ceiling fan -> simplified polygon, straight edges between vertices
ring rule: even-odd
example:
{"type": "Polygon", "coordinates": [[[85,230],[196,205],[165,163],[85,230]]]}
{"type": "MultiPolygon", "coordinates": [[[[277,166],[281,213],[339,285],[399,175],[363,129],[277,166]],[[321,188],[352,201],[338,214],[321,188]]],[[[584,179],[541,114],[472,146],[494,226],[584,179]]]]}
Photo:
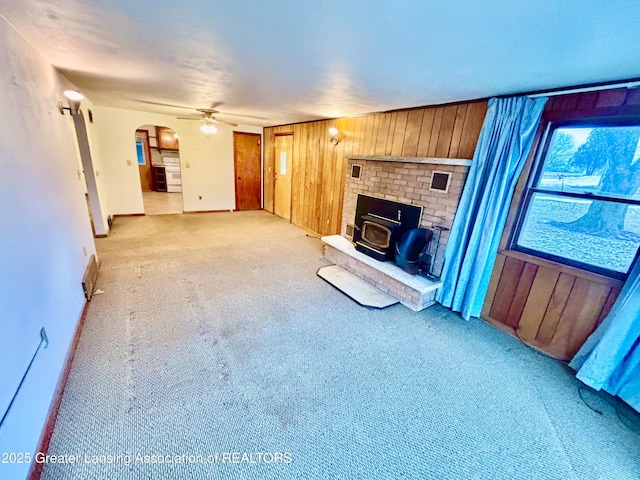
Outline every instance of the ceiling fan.
{"type": "Polygon", "coordinates": [[[214,115],[220,113],[219,111],[211,108],[199,108],[195,110],[201,113],[198,115],[195,114],[191,116],[177,117],[178,119],[195,120],[200,120],[204,124],[223,124],[233,126],[237,126],[238,124],[232,122],[228,122],[216,119],[214,115]]]}
{"type": "Polygon", "coordinates": [[[193,114],[193,116],[187,117],[176,117],[182,119],[195,120],[200,119],[205,116],[211,116],[215,123],[223,123],[236,126],[236,124],[215,119],[213,115],[220,113],[234,117],[243,117],[260,120],[265,120],[269,117],[235,113],[223,112],[216,110],[224,102],[215,102],[208,108],[195,108],[186,106],[140,99],[130,99],[136,102],[155,106],[177,108],[187,110],[195,110],[201,113],[199,114],[193,114]]]}
{"type": "Polygon", "coordinates": [[[211,135],[217,133],[217,129],[216,124],[223,124],[233,126],[239,125],[235,123],[218,120],[213,116],[220,112],[212,108],[198,108],[197,111],[201,114],[187,117],[177,117],[178,119],[195,120],[199,119],[201,124],[200,127],[201,132],[207,136],[207,138],[211,138],[211,135]]]}

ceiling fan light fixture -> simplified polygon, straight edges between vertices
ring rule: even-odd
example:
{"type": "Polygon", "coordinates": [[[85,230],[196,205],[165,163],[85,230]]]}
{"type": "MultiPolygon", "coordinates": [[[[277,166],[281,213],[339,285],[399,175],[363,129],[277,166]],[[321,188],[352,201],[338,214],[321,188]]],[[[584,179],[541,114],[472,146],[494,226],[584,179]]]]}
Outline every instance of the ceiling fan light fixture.
{"type": "Polygon", "coordinates": [[[206,135],[211,135],[217,133],[217,129],[213,123],[206,121],[205,120],[200,127],[201,132],[206,135]]]}

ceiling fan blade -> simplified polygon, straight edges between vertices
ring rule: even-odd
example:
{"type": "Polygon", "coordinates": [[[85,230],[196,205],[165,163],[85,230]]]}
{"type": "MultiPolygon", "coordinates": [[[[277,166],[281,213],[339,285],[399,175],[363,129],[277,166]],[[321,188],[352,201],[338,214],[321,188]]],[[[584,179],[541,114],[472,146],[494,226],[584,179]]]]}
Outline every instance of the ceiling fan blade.
{"type": "Polygon", "coordinates": [[[201,120],[202,118],[202,116],[190,116],[188,117],[176,117],[177,119],[192,120],[201,120]]]}
{"type": "Polygon", "coordinates": [[[238,124],[237,123],[229,122],[224,121],[213,118],[212,120],[214,123],[223,124],[231,126],[238,126],[238,124]]]}
{"type": "Polygon", "coordinates": [[[242,114],[231,113],[225,112],[221,112],[221,114],[230,116],[235,117],[239,117],[250,118],[260,120],[268,120],[268,117],[258,116],[254,115],[242,114]]]}
{"type": "Polygon", "coordinates": [[[167,107],[184,109],[193,110],[193,109],[194,108],[181,105],[177,105],[159,102],[150,101],[137,99],[133,99],[136,101],[140,103],[159,106],[167,107]]]}

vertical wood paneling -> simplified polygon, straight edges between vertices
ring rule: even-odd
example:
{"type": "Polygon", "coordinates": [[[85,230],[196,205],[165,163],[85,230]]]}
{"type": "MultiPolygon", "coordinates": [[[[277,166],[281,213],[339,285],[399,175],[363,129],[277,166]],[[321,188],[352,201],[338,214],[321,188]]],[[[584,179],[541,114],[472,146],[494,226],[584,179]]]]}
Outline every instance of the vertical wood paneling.
{"type": "Polygon", "coordinates": [[[359,151],[362,156],[368,154],[366,149],[370,147],[371,140],[370,137],[372,130],[373,124],[373,120],[371,115],[367,115],[362,117],[361,132],[360,131],[361,138],[359,151]]]}
{"type": "Polygon", "coordinates": [[[375,151],[378,129],[379,127],[380,115],[368,115],[369,121],[367,125],[365,144],[365,155],[373,155],[375,151]]]}
{"type": "Polygon", "coordinates": [[[579,347],[584,343],[594,327],[594,319],[598,318],[605,303],[610,290],[608,286],[591,282],[577,277],[574,286],[574,294],[569,298],[566,306],[550,345],[550,349],[559,359],[568,360],[577,352],[579,347]]]}
{"type": "Polygon", "coordinates": [[[274,155],[274,135],[280,133],[293,133],[292,198],[292,223],[322,235],[339,233],[342,221],[342,211],[347,163],[344,156],[348,154],[426,156],[432,142],[434,151],[439,143],[448,147],[444,156],[455,156],[456,150],[448,145],[475,145],[479,129],[467,128],[467,111],[472,110],[478,115],[486,110],[486,101],[454,106],[428,107],[417,109],[396,111],[328,121],[320,121],[264,128],[264,192],[265,209],[272,211],[273,200],[272,183],[276,159],[274,155]],[[328,127],[335,124],[340,132],[340,143],[336,146],[328,142],[328,127]],[[442,117],[445,112],[450,112],[443,126],[442,117]],[[272,169],[271,179],[268,174],[269,165],[272,169]],[[434,121],[438,115],[440,111],[437,126],[434,121]],[[470,105],[478,105],[471,110],[470,105]],[[464,112],[464,121],[460,120],[464,112]]]}
{"type": "Polygon", "coordinates": [[[309,146],[309,154],[312,159],[311,166],[311,173],[309,176],[309,183],[310,187],[309,192],[310,197],[309,207],[307,211],[308,223],[312,231],[319,231],[318,224],[318,213],[321,205],[320,198],[321,194],[318,189],[319,184],[322,178],[323,172],[320,151],[320,144],[321,132],[324,122],[316,122],[312,130],[312,140],[309,146]]]}
{"type": "Polygon", "coordinates": [[[503,271],[506,258],[504,255],[498,254],[494,266],[482,311],[482,317],[485,318],[489,316],[491,307],[494,301],[497,290],[498,284],[503,271]]]}
{"type": "Polygon", "coordinates": [[[391,112],[389,132],[386,144],[385,155],[391,155],[393,144],[393,140],[397,124],[398,112],[391,112]]]}
{"type": "Polygon", "coordinates": [[[421,128],[417,151],[417,156],[422,157],[428,157],[428,152],[436,110],[435,108],[429,108],[425,110],[423,120],[421,128]]]}
{"type": "Polygon", "coordinates": [[[436,144],[435,157],[448,157],[452,138],[458,106],[456,105],[450,105],[445,107],[444,107],[438,140],[436,144]]]}
{"type": "Polygon", "coordinates": [[[318,174],[314,176],[314,191],[316,208],[312,211],[313,217],[313,231],[324,231],[326,223],[323,220],[325,204],[324,188],[323,187],[326,183],[327,171],[325,167],[327,167],[327,155],[328,147],[334,148],[333,144],[329,142],[328,125],[327,121],[318,122],[317,151],[317,162],[316,167],[318,174]]]}
{"type": "Polygon", "coordinates": [[[534,260],[527,260],[513,257],[520,254],[507,251],[499,254],[495,265],[485,303],[482,310],[482,317],[490,322],[516,334],[522,340],[561,360],[570,360],[587,338],[598,326],[615,301],[619,292],[618,281],[597,275],[572,273],[562,266],[560,270],[538,264],[541,260],[534,260]]]}
{"type": "Polygon", "coordinates": [[[442,123],[442,119],[444,112],[444,107],[437,107],[435,111],[431,134],[428,147],[427,156],[431,157],[435,157],[436,153],[436,150],[440,132],[440,128],[442,123]]]}
{"type": "Polygon", "coordinates": [[[544,316],[555,289],[559,274],[560,273],[549,268],[539,267],[536,272],[536,275],[530,290],[520,319],[518,323],[519,334],[521,338],[533,340],[537,336],[540,324],[542,323],[544,316]]]}
{"type": "Polygon", "coordinates": [[[389,113],[385,113],[380,115],[380,119],[377,133],[375,149],[374,150],[374,155],[385,155],[385,151],[388,137],[389,133],[391,114],[389,113]]]}
{"type": "Polygon", "coordinates": [[[497,319],[506,324],[508,313],[512,303],[517,284],[525,264],[520,260],[512,258],[507,258],[504,265],[497,289],[501,293],[494,300],[490,313],[491,317],[497,319]]]}
{"type": "Polygon", "coordinates": [[[396,127],[394,133],[392,146],[391,151],[391,156],[400,156],[402,153],[402,149],[404,141],[408,116],[408,111],[398,112],[396,122],[396,127]]]}
{"type": "Polygon", "coordinates": [[[535,277],[538,269],[537,265],[525,263],[518,281],[511,304],[505,322],[505,324],[513,328],[517,328],[520,320],[535,277]]]}
{"type": "Polygon", "coordinates": [[[486,112],[487,103],[483,102],[479,102],[477,103],[472,103],[468,105],[463,128],[463,132],[458,151],[457,158],[472,158],[474,154],[475,148],[482,126],[486,112]]]}
{"type": "MultiPolygon", "coordinates": [[[[598,108],[611,108],[618,107],[622,106],[625,102],[627,94],[627,88],[622,88],[620,89],[616,89],[602,90],[598,92],[598,98],[595,107],[598,108]]],[[[561,107],[561,109],[567,109],[565,108],[561,107]]]]}
{"type": "MultiPolygon", "coordinates": [[[[337,146],[332,143],[328,143],[326,153],[324,157],[325,161],[324,170],[326,172],[323,179],[322,186],[321,228],[325,229],[329,229],[331,225],[332,210],[334,200],[333,195],[334,181],[334,177],[336,174],[334,167],[335,163],[335,158],[340,147],[340,142],[337,146]]],[[[337,128],[338,124],[337,120],[327,122],[327,140],[328,138],[328,128],[332,127],[337,128]]]]}
{"type": "Polygon", "coordinates": [[[620,292],[620,290],[615,288],[611,288],[598,318],[597,324],[599,325],[604,319],[605,317],[610,311],[620,292]]]}
{"type": "Polygon", "coordinates": [[[555,333],[572,290],[576,278],[565,273],[561,273],[559,277],[553,294],[546,311],[536,339],[543,344],[549,345],[555,333]]]}
{"type": "Polygon", "coordinates": [[[317,206],[313,190],[313,183],[312,181],[317,168],[315,150],[317,123],[314,123],[307,129],[304,158],[307,165],[305,172],[304,183],[304,197],[309,200],[303,203],[304,207],[303,216],[302,220],[304,225],[308,225],[308,229],[313,229],[312,215],[312,210],[318,207],[317,206]]]}
{"type": "MultiPolygon", "coordinates": [[[[352,154],[361,154],[361,150],[360,145],[363,138],[362,131],[363,117],[361,116],[355,118],[354,129],[354,134],[352,148],[352,154]]],[[[311,128],[310,126],[307,128],[311,128]]]]}
{"type": "Polygon", "coordinates": [[[640,104],[640,90],[636,88],[633,88],[635,89],[630,90],[627,95],[625,105],[628,106],[639,106],[640,104]]]}
{"type": "Polygon", "coordinates": [[[331,190],[332,199],[330,212],[331,220],[327,233],[336,233],[340,231],[342,218],[341,217],[343,206],[343,197],[345,178],[346,162],[344,158],[345,151],[347,151],[349,139],[350,119],[339,119],[337,123],[337,127],[340,132],[344,132],[344,140],[339,143],[333,159],[332,169],[334,173],[333,178],[333,184],[331,190]]]}
{"type": "Polygon", "coordinates": [[[424,113],[423,109],[409,111],[406,127],[405,137],[401,153],[402,156],[417,156],[417,151],[421,130],[424,113]]]}
{"type": "Polygon", "coordinates": [[[598,96],[598,91],[588,92],[581,94],[577,104],[576,108],[581,110],[592,109],[595,107],[598,96]]]}
{"type": "Polygon", "coordinates": [[[360,117],[362,121],[361,125],[360,138],[361,138],[359,151],[361,155],[367,155],[367,149],[370,148],[371,140],[371,135],[373,124],[372,120],[371,115],[365,115],[360,117]]]}
{"type": "Polygon", "coordinates": [[[304,185],[298,180],[303,177],[304,179],[306,163],[300,148],[302,142],[297,141],[303,133],[299,125],[293,125],[293,150],[292,173],[292,207],[291,222],[298,224],[302,216],[302,204],[293,200],[295,198],[300,198],[300,196],[304,194],[304,185]]]}
{"type": "Polygon", "coordinates": [[[462,136],[463,132],[464,122],[466,116],[467,108],[467,104],[460,104],[457,109],[456,114],[452,136],[449,150],[448,155],[451,158],[458,158],[458,150],[462,136]]]}

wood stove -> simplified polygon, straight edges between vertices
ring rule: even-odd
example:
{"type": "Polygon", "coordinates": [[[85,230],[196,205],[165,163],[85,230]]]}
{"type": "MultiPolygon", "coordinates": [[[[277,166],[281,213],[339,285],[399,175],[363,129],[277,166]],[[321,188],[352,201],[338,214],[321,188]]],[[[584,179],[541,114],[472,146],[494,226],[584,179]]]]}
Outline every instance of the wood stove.
{"type": "Polygon", "coordinates": [[[390,260],[394,258],[394,247],[398,237],[398,233],[401,222],[373,214],[362,215],[362,226],[360,232],[360,239],[356,243],[356,249],[381,261],[390,260]]]}
{"type": "Polygon", "coordinates": [[[357,199],[355,225],[353,239],[357,250],[381,261],[394,260],[395,244],[407,230],[418,227],[422,212],[422,207],[392,201],[359,194],[357,199]]]}

